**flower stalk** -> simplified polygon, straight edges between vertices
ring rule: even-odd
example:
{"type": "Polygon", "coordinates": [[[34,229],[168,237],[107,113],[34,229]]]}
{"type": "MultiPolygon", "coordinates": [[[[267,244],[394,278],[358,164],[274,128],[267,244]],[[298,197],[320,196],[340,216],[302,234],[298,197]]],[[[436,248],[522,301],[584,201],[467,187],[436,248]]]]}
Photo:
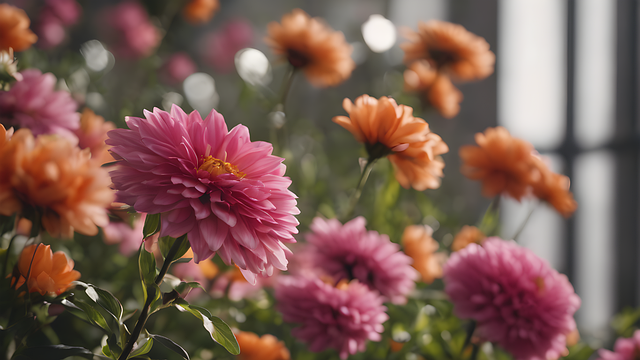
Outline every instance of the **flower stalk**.
{"type": "MultiPolygon", "coordinates": [[[[126,360],[131,352],[148,319],[150,307],[155,297],[150,294],[148,294],[146,301],[127,344],[124,349],[118,360],[126,360]]],[[[177,253],[182,244],[186,239],[186,234],[176,239],[176,240],[168,252],[162,267],[159,273],[156,277],[154,283],[159,286],[167,272],[170,265],[175,259],[177,253]]]]}
{"type": "Polygon", "coordinates": [[[355,191],[351,197],[346,211],[344,217],[345,221],[349,219],[353,214],[356,206],[361,196],[363,188],[366,183],[371,172],[378,158],[371,159],[370,157],[366,162],[366,163],[363,169],[355,191]]]}

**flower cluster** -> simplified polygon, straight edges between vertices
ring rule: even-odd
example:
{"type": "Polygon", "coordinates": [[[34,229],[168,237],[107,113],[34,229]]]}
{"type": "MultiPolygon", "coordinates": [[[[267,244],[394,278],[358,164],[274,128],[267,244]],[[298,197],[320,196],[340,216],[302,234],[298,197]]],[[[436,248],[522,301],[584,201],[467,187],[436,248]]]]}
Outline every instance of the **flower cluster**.
{"type": "Polygon", "coordinates": [[[284,343],[273,336],[269,334],[259,336],[254,333],[241,331],[235,334],[242,353],[238,356],[238,360],[290,360],[290,354],[284,345],[284,343]]]}
{"type": "Polygon", "coordinates": [[[621,338],[617,339],[615,343],[613,352],[605,349],[600,349],[598,352],[599,357],[598,360],[632,360],[637,358],[640,353],[640,330],[636,330],[631,338],[621,338]]]}
{"type": "Polygon", "coordinates": [[[28,128],[34,135],[49,134],[56,134],[66,138],[75,144],[78,140],[74,132],[80,127],[80,116],[76,111],[77,105],[68,92],[62,91],[55,91],[56,77],[50,73],[42,74],[38,69],[28,69],[20,72],[22,80],[15,82],[8,91],[0,91],[0,123],[6,126],[13,126],[21,128],[28,128]]]}
{"type": "Polygon", "coordinates": [[[282,277],[280,282],[276,286],[276,299],[278,303],[278,309],[283,315],[284,321],[301,324],[291,332],[299,339],[309,344],[309,350],[314,351],[321,351],[327,348],[333,348],[339,351],[341,359],[346,359],[349,354],[354,354],[359,351],[364,351],[367,340],[377,341],[381,339],[382,325],[388,318],[382,298],[357,281],[339,283],[336,287],[323,282],[317,278],[301,276],[297,277],[282,277]]]}
{"type": "Polygon", "coordinates": [[[498,238],[487,238],[482,246],[473,243],[461,250],[452,254],[444,269],[445,291],[453,303],[455,314],[464,319],[471,319],[477,322],[475,335],[483,340],[497,343],[518,359],[531,360],[554,359],[559,357],[566,351],[566,336],[576,328],[573,315],[580,305],[580,299],[575,293],[567,278],[551,268],[545,261],[539,258],[530,250],[519,246],[514,242],[502,240],[498,238]]]}
{"type": "Polygon", "coordinates": [[[109,187],[110,183],[106,171],[100,168],[98,163],[92,160],[89,153],[81,150],[65,139],[52,136],[41,136],[35,139],[29,129],[20,129],[12,135],[0,124],[0,214],[10,216],[14,214],[41,222],[43,227],[53,236],[72,238],[74,230],[87,235],[95,235],[99,232],[96,225],[103,226],[108,223],[106,209],[113,200],[113,194],[109,187]]]}
{"type": "Polygon", "coordinates": [[[537,154],[531,144],[523,140],[512,137],[504,127],[487,128],[484,133],[477,133],[475,137],[477,146],[470,145],[461,147],[459,153],[463,162],[461,172],[470,179],[482,181],[482,191],[484,196],[491,197],[501,194],[507,195],[517,200],[531,194],[553,206],[562,216],[569,217],[578,207],[569,188],[569,178],[551,171],[541,158],[537,154]]]}
{"type": "Polygon", "coordinates": [[[72,282],[80,279],[80,273],[73,269],[74,263],[64,252],[60,251],[53,253],[48,245],[37,244],[25,247],[20,256],[17,268],[20,274],[14,287],[19,288],[26,280],[29,293],[37,292],[43,295],[57,296],[64,292],[70,287],[72,282]]]}
{"type": "Polygon", "coordinates": [[[459,104],[462,100],[462,93],[452,84],[451,79],[459,81],[467,81],[484,79],[493,73],[495,55],[489,49],[489,44],[482,38],[469,32],[463,26],[442,21],[433,20],[425,23],[419,22],[417,32],[409,31],[405,34],[409,41],[401,45],[405,53],[404,60],[409,67],[404,74],[406,91],[416,91],[424,93],[426,100],[446,118],[451,118],[458,114],[460,108],[459,104]]]}
{"type": "Polygon", "coordinates": [[[130,58],[135,59],[149,56],[158,45],[161,39],[161,35],[158,29],[152,24],[146,11],[138,2],[132,1],[126,1],[104,11],[105,22],[109,31],[106,35],[108,41],[112,46],[114,54],[123,58],[130,58]]]}
{"type": "Polygon", "coordinates": [[[291,181],[283,176],[285,171],[282,158],[271,155],[272,146],[265,142],[250,142],[248,129],[241,124],[228,132],[223,116],[213,110],[203,121],[197,110],[188,115],[175,105],[170,113],[157,109],[153,112],[145,111],[146,119],[127,117],[128,129],[117,129],[110,132],[108,143],[118,162],[117,168],[110,173],[116,189],[117,201],[132,205],[137,212],[162,213],[162,227],[160,236],[179,237],[187,233],[197,263],[217,253],[227,264],[236,263],[250,282],[255,282],[256,274],[272,274],[274,269],[286,270],[286,248],[282,242],[295,242],[292,234],[297,233],[295,216],[298,212],[294,194],[287,189],[291,181]]]}
{"type": "Polygon", "coordinates": [[[352,71],[355,67],[355,63],[351,58],[352,47],[346,42],[343,33],[333,31],[320,19],[311,17],[300,9],[294,9],[292,13],[284,15],[280,23],[273,22],[268,25],[266,43],[272,47],[274,53],[285,59],[296,69],[301,69],[312,84],[319,87],[336,86],[350,77],[352,71]]]}
{"type": "Polygon", "coordinates": [[[46,0],[44,6],[41,11],[37,22],[36,29],[39,39],[38,46],[44,49],[54,48],[63,42],[66,36],[66,29],[76,23],[79,19],[82,10],[79,4],[74,0],[46,0]]]}
{"type": "Polygon", "coordinates": [[[401,241],[406,254],[413,259],[413,267],[420,273],[423,282],[430,284],[436,279],[442,277],[442,264],[445,262],[444,253],[436,253],[440,245],[432,238],[433,229],[427,226],[413,225],[405,228],[401,241]]]}
{"type": "Polygon", "coordinates": [[[396,171],[395,176],[399,183],[405,188],[412,187],[419,191],[438,188],[443,174],[444,163],[440,155],[449,151],[448,147],[440,137],[429,130],[429,126],[423,119],[414,117],[412,108],[404,105],[398,105],[393,99],[383,96],[378,100],[365,94],[356,99],[355,104],[348,99],[343,100],[343,105],[349,116],[336,116],[332,120],[350,131],[359,142],[365,143],[370,162],[386,155],[396,171]]]}
{"type": "Polygon", "coordinates": [[[334,219],[327,220],[316,217],[310,226],[311,231],[305,237],[309,244],[310,265],[327,275],[336,283],[342,280],[357,280],[371,289],[378,292],[388,301],[399,304],[406,303],[406,297],[413,289],[415,285],[414,281],[417,277],[416,271],[410,266],[412,259],[399,250],[399,245],[391,242],[388,236],[380,234],[375,231],[367,231],[365,227],[366,221],[363,217],[358,217],[342,225],[338,220],[334,219]]]}
{"type": "Polygon", "coordinates": [[[28,49],[31,45],[37,41],[37,37],[29,28],[30,20],[24,10],[18,8],[7,4],[0,4],[0,51],[9,51],[9,49],[18,52],[28,49]]]}

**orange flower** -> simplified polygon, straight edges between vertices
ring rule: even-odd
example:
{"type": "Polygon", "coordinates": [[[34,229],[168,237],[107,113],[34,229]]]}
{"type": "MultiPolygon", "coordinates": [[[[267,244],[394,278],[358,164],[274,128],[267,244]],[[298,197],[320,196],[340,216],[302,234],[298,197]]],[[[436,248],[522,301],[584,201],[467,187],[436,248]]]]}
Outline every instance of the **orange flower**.
{"type": "Polygon", "coordinates": [[[392,99],[385,97],[378,99],[365,95],[356,98],[355,104],[348,99],[343,100],[343,106],[350,116],[334,116],[333,121],[351,132],[358,141],[365,143],[370,161],[387,156],[396,170],[395,175],[399,183],[406,188],[410,186],[419,191],[429,188],[438,188],[440,184],[440,179],[443,175],[444,162],[440,156],[448,151],[448,147],[438,135],[430,132],[428,124],[422,119],[413,117],[413,108],[403,105],[399,105],[392,99]]]}
{"type": "Polygon", "coordinates": [[[477,133],[474,138],[479,146],[467,145],[460,148],[459,153],[463,163],[460,171],[470,179],[482,181],[483,195],[487,197],[493,197],[504,192],[517,200],[529,193],[531,184],[538,180],[540,174],[533,165],[533,146],[524,140],[513,138],[505,128],[501,127],[489,128],[483,133],[477,133]]]}
{"type": "MultiPolygon", "coordinates": [[[[7,141],[0,143],[0,214],[8,216],[17,213],[29,219],[40,218],[43,226],[52,236],[72,237],[74,230],[87,235],[95,235],[98,231],[96,225],[105,226],[108,222],[106,210],[113,200],[114,196],[110,188],[110,179],[107,173],[97,162],[91,161],[89,152],[80,150],[65,139],[54,136],[39,136],[36,140],[28,129],[20,129],[7,141]]],[[[2,126],[0,140],[5,131],[2,126]]]]}
{"type": "Polygon", "coordinates": [[[74,264],[73,260],[69,259],[64,252],[60,251],[53,253],[49,245],[38,244],[25,247],[20,256],[18,264],[18,268],[20,275],[16,288],[20,287],[25,282],[25,278],[28,276],[27,285],[30,293],[35,292],[45,295],[56,296],[64,292],[70,287],[72,282],[80,279],[80,272],[73,270],[74,264]]]}
{"type": "Polygon", "coordinates": [[[290,354],[284,343],[273,336],[268,334],[264,335],[261,337],[251,332],[241,332],[236,333],[236,338],[240,347],[240,353],[237,357],[238,360],[290,360],[290,354]]]}
{"type": "Polygon", "coordinates": [[[540,174],[540,179],[533,184],[533,194],[539,199],[547,202],[551,205],[562,215],[566,218],[570,217],[574,213],[577,208],[577,203],[574,199],[572,194],[569,190],[570,184],[570,179],[566,176],[552,172],[540,158],[532,156],[534,165],[538,170],[540,174]]]}
{"type": "Polygon", "coordinates": [[[214,15],[219,9],[220,5],[218,0],[191,0],[183,9],[183,15],[185,19],[189,22],[193,24],[202,24],[207,22],[211,20],[214,15]]]}
{"type": "Polygon", "coordinates": [[[105,141],[108,137],[107,132],[116,128],[112,122],[105,122],[104,118],[95,114],[91,109],[85,108],[81,114],[80,123],[80,128],[74,132],[79,140],[78,146],[82,149],[88,148],[91,152],[92,159],[96,160],[99,164],[103,164],[115,161],[108,150],[110,146],[106,145],[105,141]]]}
{"type": "Polygon", "coordinates": [[[460,107],[459,103],[463,100],[463,94],[455,87],[447,75],[440,74],[425,61],[416,61],[410,65],[408,69],[404,73],[405,87],[405,91],[414,92],[423,92],[426,100],[444,117],[450,119],[457,115],[460,111],[460,107]]]}
{"type": "Polygon", "coordinates": [[[433,230],[429,226],[412,225],[405,228],[401,241],[404,248],[405,253],[414,260],[412,266],[421,274],[423,282],[430,284],[437,278],[442,278],[442,266],[444,254],[434,253],[438,250],[439,245],[432,237],[433,230]]]}
{"type": "Polygon", "coordinates": [[[405,35],[410,42],[400,45],[405,53],[404,62],[408,64],[420,59],[425,59],[439,72],[449,75],[453,78],[466,81],[486,78],[494,72],[495,54],[489,50],[489,44],[481,37],[467,31],[463,26],[443,21],[432,20],[426,23],[419,22],[417,32],[407,31],[405,35]]]}
{"type": "Polygon", "coordinates": [[[346,41],[342,32],[334,31],[319,18],[311,18],[302,9],[294,9],[292,13],[284,15],[280,23],[272,22],[267,27],[268,36],[264,41],[271,47],[275,54],[287,59],[294,68],[303,70],[308,80],[314,85],[319,87],[336,86],[348,78],[355,67],[355,63],[351,58],[352,47],[346,41]]]}
{"type": "Polygon", "coordinates": [[[486,237],[477,227],[473,226],[469,226],[465,225],[456,235],[453,242],[452,247],[452,251],[458,251],[464,248],[469,244],[474,243],[481,244],[486,237]]]}
{"type": "Polygon", "coordinates": [[[30,21],[26,13],[22,9],[6,4],[0,4],[0,51],[12,49],[17,52],[28,49],[31,45],[37,41],[37,36],[29,29],[30,21]]]}

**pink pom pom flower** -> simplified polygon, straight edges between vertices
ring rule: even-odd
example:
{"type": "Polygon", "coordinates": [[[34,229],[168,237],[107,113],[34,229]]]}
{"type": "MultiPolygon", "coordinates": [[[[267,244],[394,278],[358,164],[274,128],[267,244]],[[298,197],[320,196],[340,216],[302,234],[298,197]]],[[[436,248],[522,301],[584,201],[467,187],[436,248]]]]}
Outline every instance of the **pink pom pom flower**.
{"type": "Polygon", "coordinates": [[[80,114],[76,113],[77,105],[68,92],[54,90],[56,82],[55,76],[50,73],[42,74],[38,69],[30,69],[20,72],[22,80],[14,83],[9,91],[0,91],[0,122],[7,127],[29,128],[34,135],[49,134],[59,134],[77,145],[78,139],[73,132],[79,128],[80,114]]]}
{"type": "Polygon", "coordinates": [[[476,335],[485,340],[497,343],[512,354],[517,360],[539,360],[554,359],[560,357],[566,349],[566,335],[576,328],[573,315],[580,305],[580,300],[567,278],[550,267],[548,263],[538,257],[530,250],[519,246],[514,242],[493,237],[486,240],[483,245],[471,244],[462,250],[452,254],[444,269],[445,290],[454,305],[454,313],[461,318],[472,319],[477,322],[476,335]]]}
{"type": "Polygon", "coordinates": [[[615,343],[613,352],[605,349],[600,349],[598,352],[599,358],[596,360],[632,360],[637,359],[640,352],[640,330],[636,330],[631,338],[621,338],[617,339],[615,343]]]}
{"type": "Polygon", "coordinates": [[[275,287],[275,296],[278,303],[277,308],[283,315],[284,321],[302,324],[291,332],[295,337],[309,344],[309,350],[316,352],[322,351],[328,348],[333,348],[339,351],[341,359],[346,359],[349,354],[365,351],[366,340],[379,341],[384,328],[382,324],[387,320],[386,307],[382,305],[382,297],[356,281],[350,283],[342,282],[336,288],[316,278],[299,276],[282,276],[275,287]]]}
{"type": "Polygon", "coordinates": [[[330,276],[337,282],[344,279],[349,281],[355,279],[383,295],[385,300],[398,304],[406,303],[406,297],[415,287],[415,281],[418,276],[411,264],[413,260],[401,251],[399,245],[392,243],[387,235],[380,234],[375,231],[366,231],[366,220],[362,217],[358,217],[343,225],[336,219],[326,220],[316,217],[309,228],[313,231],[305,236],[309,244],[308,252],[312,266],[330,276]]]}
{"type": "Polygon", "coordinates": [[[272,145],[264,142],[250,142],[248,129],[240,124],[228,132],[223,116],[213,110],[203,121],[197,110],[188,115],[174,104],[170,113],[155,108],[153,112],[144,111],[145,119],[133,117],[125,118],[129,129],[110,130],[107,142],[120,166],[110,173],[116,189],[117,201],[132,205],[137,212],[162,213],[160,236],[178,237],[187,234],[197,263],[218,253],[226,264],[236,263],[249,282],[255,283],[256,274],[272,275],[274,268],[286,271],[287,265],[285,242],[293,243],[298,223],[295,217],[299,212],[296,206],[296,197],[288,188],[292,181],[284,176],[285,170],[284,159],[272,155],[272,145]]]}

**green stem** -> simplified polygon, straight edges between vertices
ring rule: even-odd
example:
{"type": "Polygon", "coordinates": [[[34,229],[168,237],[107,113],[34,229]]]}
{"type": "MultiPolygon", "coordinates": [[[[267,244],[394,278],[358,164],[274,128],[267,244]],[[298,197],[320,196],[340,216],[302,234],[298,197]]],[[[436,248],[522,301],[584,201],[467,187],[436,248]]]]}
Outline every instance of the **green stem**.
{"type": "MultiPolygon", "coordinates": [[[[146,300],[135,327],[130,337],[128,342],[118,360],[126,360],[133,348],[148,318],[151,304],[156,296],[153,296],[149,293],[146,300]]],[[[174,261],[174,258],[186,237],[186,234],[176,239],[176,240],[168,252],[162,267],[155,279],[155,284],[160,285],[169,268],[170,264],[174,261]]]]}
{"type": "Polygon", "coordinates": [[[348,221],[353,214],[356,206],[361,196],[364,185],[365,185],[374,165],[378,159],[368,159],[364,168],[361,174],[358,184],[354,193],[351,197],[347,210],[344,216],[344,221],[348,221]]]}
{"type": "Polygon", "coordinates": [[[470,360],[476,360],[478,357],[480,346],[477,344],[473,344],[473,347],[471,356],[470,360]]]}
{"type": "Polygon", "coordinates": [[[512,238],[513,240],[517,240],[517,239],[524,229],[526,225],[531,217],[533,213],[537,207],[537,204],[535,204],[531,209],[528,214],[527,216],[516,232],[514,236],[512,238]]]}
{"type": "Polygon", "coordinates": [[[282,107],[282,111],[285,112],[285,107],[288,94],[292,85],[293,80],[296,68],[290,65],[287,69],[285,74],[283,78],[281,91],[279,105],[283,106],[282,107]]]}

